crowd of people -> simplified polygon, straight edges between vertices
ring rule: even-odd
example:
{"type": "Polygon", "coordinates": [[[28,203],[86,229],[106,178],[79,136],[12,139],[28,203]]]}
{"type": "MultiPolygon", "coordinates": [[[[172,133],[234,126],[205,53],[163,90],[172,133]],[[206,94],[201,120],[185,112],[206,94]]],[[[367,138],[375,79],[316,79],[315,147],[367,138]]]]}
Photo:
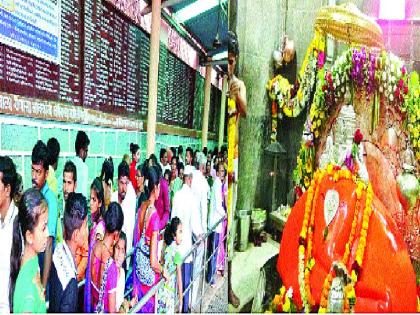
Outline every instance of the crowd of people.
{"type": "Polygon", "coordinates": [[[163,278],[165,284],[141,307],[140,312],[157,313],[189,312],[198,300],[200,280],[190,288],[191,280],[201,276],[202,266],[211,254],[205,281],[214,286],[217,273],[224,275],[226,250],[225,237],[227,230],[226,212],[227,186],[227,151],[225,147],[208,152],[206,147],[202,152],[187,148],[184,156],[183,146],[160,149],[159,160],[154,154],[142,160],[140,147],[136,144],[130,144],[131,159],[125,156],[117,166],[117,179],[114,184],[114,162],[111,157],[104,160],[100,174],[88,184],[88,168],[86,161],[90,140],[84,131],[78,131],[75,141],[75,156],[64,163],[62,174],[56,173],[60,152],[60,143],[53,137],[46,144],[39,140],[32,149],[32,187],[24,191],[23,181],[10,157],[0,155],[0,257],[11,257],[0,261],[0,312],[128,312],[163,278]],[[210,233],[209,242],[203,242],[205,233],[210,233]],[[187,255],[195,243],[194,255],[187,255]],[[208,251],[203,247],[208,243],[208,251]]]}

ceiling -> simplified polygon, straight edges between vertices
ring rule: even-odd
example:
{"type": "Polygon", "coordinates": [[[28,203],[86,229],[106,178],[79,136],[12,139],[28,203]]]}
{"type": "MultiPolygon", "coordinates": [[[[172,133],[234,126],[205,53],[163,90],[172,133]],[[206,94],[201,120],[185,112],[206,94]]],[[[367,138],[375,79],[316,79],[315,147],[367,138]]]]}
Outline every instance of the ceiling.
{"type": "MultiPolygon", "coordinates": [[[[204,12],[198,14],[186,21],[181,23],[186,29],[206,50],[209,56],[212,56],[223,51],[227,51],[227,39],[228,35],[227,18],[227,1],[220,1],[220,6],[218,5],[204,12]],[[215,49],[213,46],[213,42],[216,36],[217,32],[219,32],[219,38],[222,44],[219,48],[215,49]]],[[[197,1],[198,0],[185,0],[168,7],[169,9],[176,17],[176,13],[197,1]]]]}

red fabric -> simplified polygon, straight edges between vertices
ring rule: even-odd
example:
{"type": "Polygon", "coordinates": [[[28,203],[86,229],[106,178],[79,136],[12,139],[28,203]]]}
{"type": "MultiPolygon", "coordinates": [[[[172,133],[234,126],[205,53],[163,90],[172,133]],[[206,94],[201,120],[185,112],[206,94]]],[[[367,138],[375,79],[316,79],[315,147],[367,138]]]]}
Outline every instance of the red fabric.
{"type": "Polygon", "coordinates": [[[134,188],[137,192],[137,184],[135,174],[136,176],[136,161],[133,159],[130,165],[130,181],[131,181],[134,188]]]}
{"type": "MultiPolygon", "coordinates": [[[[372,206],[372,213],[369,225],[365,253],[360,276],[355,288],[357,299],[354,312],[415,312],[417,305],[415,274],[403,239],[398,232],[394,222],[382,203],[374,196],[372,206]]],[[[313,246],[313,256],[316,262],[310,276],[310,285],[312,294],[317,304],[319,304],[324,280],[333,262],[342,259],[351,228],[355,207],[355,193],[356,185],[350,180],[343,179],[335,183],[330,178],[324,178],[321,183],[319,197],[316,201],[316,207],[313,246]],[[326,225],[323,211],[325,194],[330,189],[334,189],[339,193],[340,199],[339,207],[335,216],[329,226],[329,232],[324,242],[323,232],[326,225]]],[[[299,289],[298,276],[298,256],[299,236],[303,221],[307,192],[295,204],[284,228],[277,267],[286,288],[293,287],[293,297],[298,306],[302,305],[299,289]]],[[[347,266],[351,266],[355,257],[355,252],[360,235],[360,227],[363,211],[360,211],[357,232],[350,260],[347,266]]],[[[365,193],[361,200],[361,205],[365,205],[365,193]]]]}

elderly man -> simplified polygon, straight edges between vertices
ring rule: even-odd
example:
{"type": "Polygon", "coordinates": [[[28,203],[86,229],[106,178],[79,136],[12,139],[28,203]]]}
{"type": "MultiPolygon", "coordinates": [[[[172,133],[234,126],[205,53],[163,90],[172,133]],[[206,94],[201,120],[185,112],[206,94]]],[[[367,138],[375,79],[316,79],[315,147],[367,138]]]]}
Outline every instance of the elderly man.
{"type": "MultiPolygon", "coordinates": [[[[197,155],[197,163],[198,169],[194,170],[192,184],[192,190],[198,202],[198,207],[196,210],[198,213],[200,220],[201,229],[206,232],[208,228],[207,227],[208,205],[209,194],[210,188],[207,181],[205,177],[205,168],[207,160],[205,154],[200,151],[197,155]]],[[[194,260],[193,277],[194,278],[200,273],[200,269],[203,263],[204,255],[204,248],[205,244],[201,243],[197,249],[196,256],[194,260]]],[[[200,277],[195,283],[193,287],[192,296],[192,306],[197,301],[198,291],[201,282],[200,277]]]]}
{"type": "Polygon", "coordinates": [[[178,249],[184,260],[182,267],[182,276],[183,290],[185,294],[183,300],[183,312],[187,313],[189,309],[189,289],[186,293],[186,288],[190,285],[191,281],[193,263],[192,262],[192,254],[185,258],[185,256],[191,248],[193,244],[193,236],[197,239],[201,239],[204,232],[202,228],[201,219],[197,210],[198,206],[197,200],[191,188],[194,169],[191,165],[186,165],[184,173],[184,185],[174,196],[172,213],[171,214],[171,218],[177,217],[181,220],[183,228],[183,240],[178,249]]]}

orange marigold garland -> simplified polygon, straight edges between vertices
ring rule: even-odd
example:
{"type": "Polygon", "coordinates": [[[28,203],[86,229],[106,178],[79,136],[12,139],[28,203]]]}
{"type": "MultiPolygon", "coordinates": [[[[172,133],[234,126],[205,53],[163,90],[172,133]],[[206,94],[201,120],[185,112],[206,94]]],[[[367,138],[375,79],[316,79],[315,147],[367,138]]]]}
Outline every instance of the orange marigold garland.
{"type": "MultiPolygon", "coordinates": [[[[363,219],[360,230],[360,235],[356,253],[355,261],[349,269],[351,281],[345,286],[344,295],[344,312],[352,312],[356,299],[354,287],[361,269],[366,245],[366,240],[370,217],[372,212],[373,191],[370,182],[367,186],[348,170],[342,170],[340,167],[329,164],[325,170],[317,170],[309,188],[305,206],[305,211],[299,241],[299,250],[298,254],[299,262],[299,272],[298,277],[300,294],[305,312],[311,312],[316,303],[311,292],[309,280],[311,270],[315,264],[315,260],[312,256],[312,247],[314,228],[314,222],[316,206],[316,200],[318,200],[319,190],[319,185],[325,175],[331,176],[335,182],[341,179],[351,179],[357,184],[355,209],[348,241],[345,246],[345,251],[341,263],[348,268],[349,259],[356,235],[358,219],[363,191],[366,191],[366,200],[365,207],[363,211],[363,219]]],[[[328,297],[332,281],[335,276],[335,272],[332,268],[324,280],[319,308],[319,312],[323,313],[327,311],[328,303],[328,297]]]]}

